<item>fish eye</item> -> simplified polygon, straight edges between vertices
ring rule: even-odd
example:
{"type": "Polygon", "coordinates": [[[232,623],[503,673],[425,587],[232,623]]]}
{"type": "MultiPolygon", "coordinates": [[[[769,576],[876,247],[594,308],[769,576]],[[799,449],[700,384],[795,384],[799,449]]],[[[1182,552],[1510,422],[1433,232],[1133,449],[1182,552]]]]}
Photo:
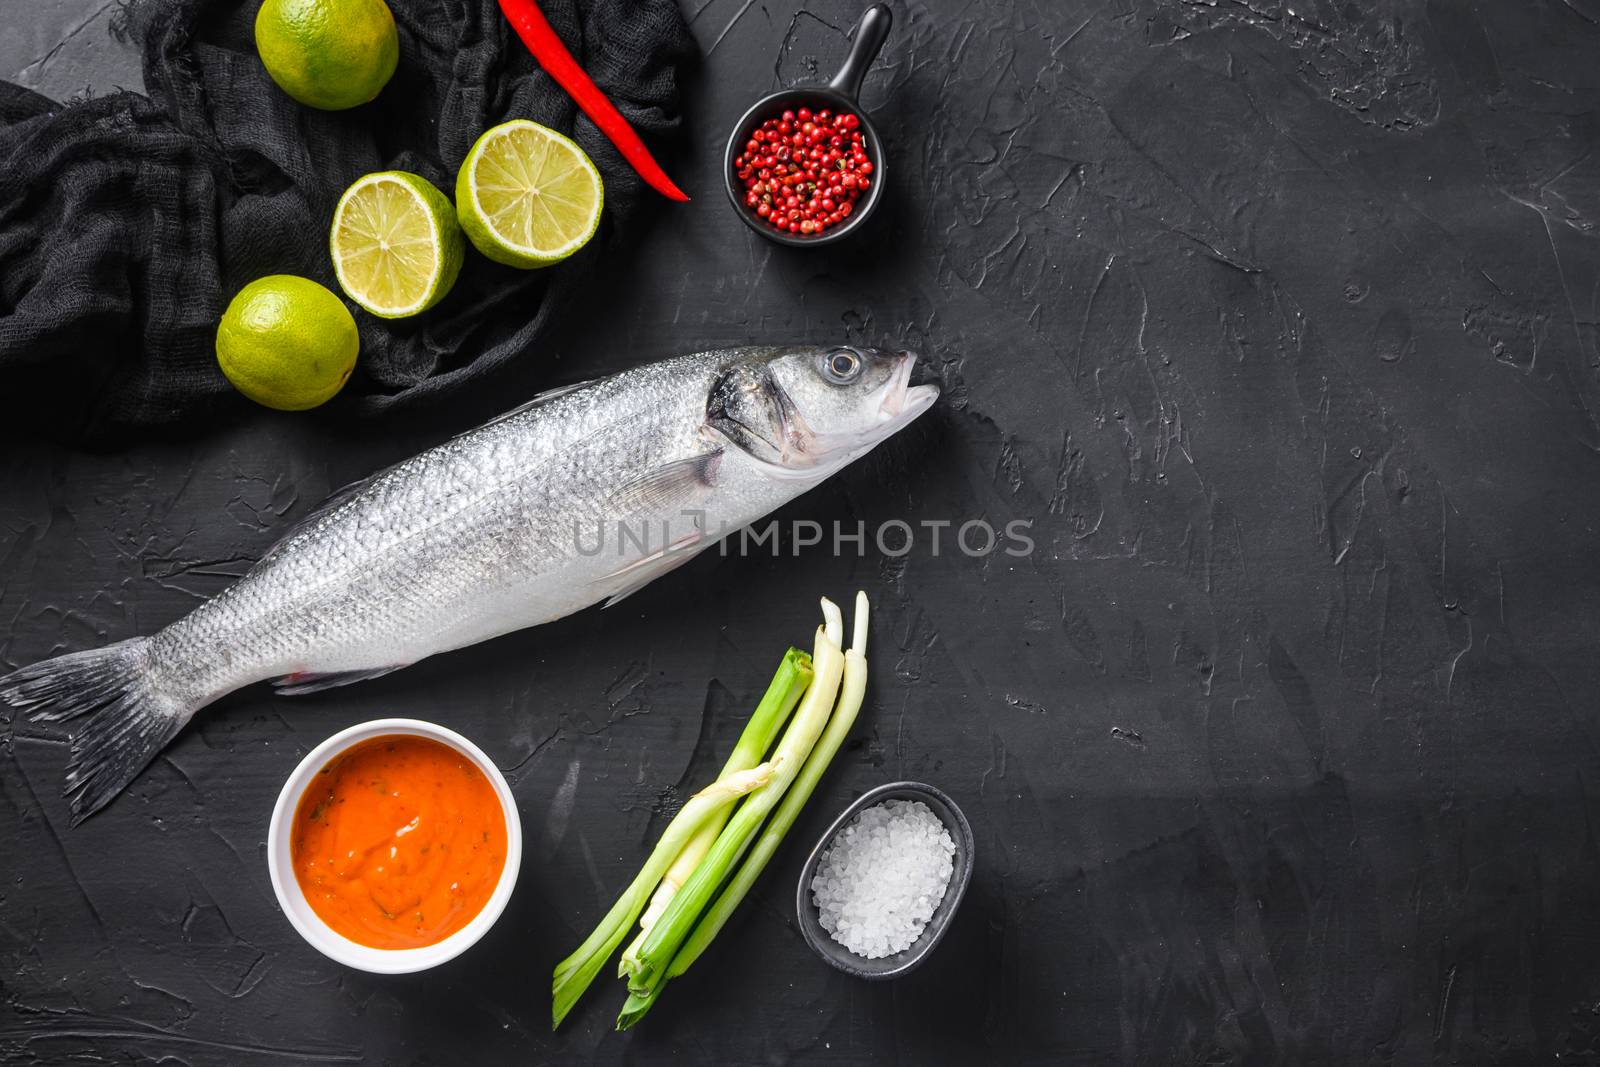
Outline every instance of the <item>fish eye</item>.
{"type": "Polygon", "coordinates": [[[840,348],[827,353],[822,360],[822,370],[825,378],[834,384],[845,385],[852,383],[860,376],[863,366],[863,362],[859,354],[852,349],[840,348]]]}

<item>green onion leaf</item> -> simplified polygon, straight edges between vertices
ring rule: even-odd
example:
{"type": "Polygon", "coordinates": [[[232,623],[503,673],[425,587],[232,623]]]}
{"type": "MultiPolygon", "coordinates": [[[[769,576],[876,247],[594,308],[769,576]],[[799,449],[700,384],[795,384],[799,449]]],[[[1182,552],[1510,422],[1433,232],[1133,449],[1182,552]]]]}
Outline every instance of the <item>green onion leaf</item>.
{"type": "MultiPolygon", "coordinates": [[[[741,796],[764,785],[775,771],[774,764],[767,763],[729,773],[690,799],[669,823],[645,865],[583,944],[554,969],[552,985],[552,1025],[557,1028],[625,937],[667,869],[706,823],[731,807],[741,796]]],[[[809,683],[813,673],[810,658],[802,651],[791,648],[784,658],[771,684],[737,745],[735,753],[764,752],[809,683]]]]}
{"type": "MultiPolygon", "coordinates": [[[[770,762],[774,769],[770,781],[750,794],[733,815],[712,848],[651,929],[630,971],[629,990],[638,998],[652,1000],[665,980],[669,967],[697,925],[706,906],[745,853],[766,818],[798,776],[829,719],[844,671],[845,657],[840,648],[843,632],[839,609],[826,599],[821,602],[827,623],[816,632],[814,659],[815,676],[770,762]]],[[[649,1005],[634,1005],[631,1017],[637,1019],[649,1005]]],[[[631,1015],[627,1009],[618,1026],[631,1015]]]]}

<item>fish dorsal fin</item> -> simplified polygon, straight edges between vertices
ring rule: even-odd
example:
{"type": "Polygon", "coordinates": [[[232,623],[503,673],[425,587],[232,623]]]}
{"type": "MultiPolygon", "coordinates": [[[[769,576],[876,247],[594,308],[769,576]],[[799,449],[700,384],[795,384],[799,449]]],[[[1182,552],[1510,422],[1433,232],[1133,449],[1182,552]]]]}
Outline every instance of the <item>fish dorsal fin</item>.
{"type": "Polygon", "coordinates": [[[588,386],[595,383],[598,379],[588,379],[564,385],[556,386],[538,393],[528,401],[513,410],[520,411],[538,404],[544,403],[588,386]]]}
{"type": "Polygon", "coordinates": [[[280,554],[286,545],[299,534],[309,529],[384,475],[395,469],[400,464],[394,464],[363,478],[350,483],[335,491],[314,509],[292,524],[262,556],[251,569],[252,572],[266,565],[280,554]]]}
{"type": "Polygon", "coordinates": [[[516,416],[536,407],[593,385],[599,379],[589,379],[565,385],[557,386],[540,392],[527,401],[490,419],[481,425],[458,436],[463,436],[467,433],[472,433],[516,416]]]}
{"type": "MultiPolygon", "coordinates": [[[[297,535],[311,527],[379,479],[407,461],[403,459],[372,474],[352,482],[335,491],[314,509],[291,525],[263,555],[251,569],[259,568],[275,558],[284,546],[297,535]]],[[[495,424],[543,404],[591,385],[597,379],[590,379],[545,390],[518,406],[492,418],[479,426],[458,435],[456,439],[495,424]]]]}

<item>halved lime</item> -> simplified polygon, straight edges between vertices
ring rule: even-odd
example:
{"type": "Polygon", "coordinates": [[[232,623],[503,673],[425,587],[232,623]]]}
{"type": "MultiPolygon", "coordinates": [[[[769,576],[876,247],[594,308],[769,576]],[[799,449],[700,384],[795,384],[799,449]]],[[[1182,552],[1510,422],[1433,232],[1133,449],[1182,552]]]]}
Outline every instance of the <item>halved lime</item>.
{"type": "Polygon", "coordinates": [[[452,288],[464,260],[464,240],[451,203],[437,188],[421,177],[401,170],[363,175],[345,191],[336,208],[330,233],[330,249],[337,280],[348,296],[372,314],[388,319],[415,315],[439,302],[452,288]]]}
{"type": "Polygon", "coordinates": [[[492,260],[515,267],[532,268],[548,266],[566,259],[590,240],[598,227],[603,201],[603,184],[595,165],[575,143],[556,132],[529,120],[514,120],[488,129],[469,151],[457,176],[456,207],[461,226],[475,247],[492,260]]]}

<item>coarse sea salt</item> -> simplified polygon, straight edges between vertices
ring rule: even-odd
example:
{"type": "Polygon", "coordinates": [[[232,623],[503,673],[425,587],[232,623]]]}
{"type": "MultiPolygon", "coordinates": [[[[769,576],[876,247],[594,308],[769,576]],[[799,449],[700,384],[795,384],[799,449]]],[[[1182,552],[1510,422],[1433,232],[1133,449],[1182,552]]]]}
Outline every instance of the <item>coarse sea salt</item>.
{"type": "Polygon", "coordinates": [[[834,837],[820,859],[810,886],[821,925],[835,941],[856,955],[878,960],[914,945],[944,897],[953,869],[954,841],[940,818],[923,802],[891,799],[862,811],[834,837]]]}

